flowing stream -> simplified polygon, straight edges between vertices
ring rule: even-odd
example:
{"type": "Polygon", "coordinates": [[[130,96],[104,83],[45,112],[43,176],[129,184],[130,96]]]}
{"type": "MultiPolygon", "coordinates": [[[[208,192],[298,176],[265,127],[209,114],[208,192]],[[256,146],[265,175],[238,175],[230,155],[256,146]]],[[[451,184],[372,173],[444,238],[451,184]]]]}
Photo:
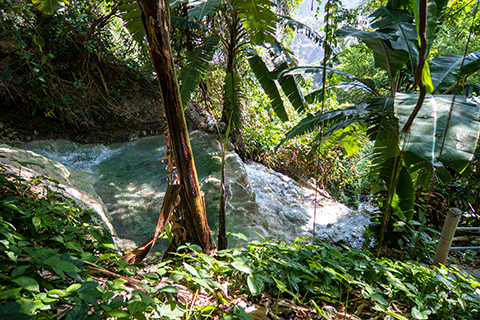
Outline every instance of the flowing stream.
{"type": "MultiPolygon", "coordinates": [[[[66,166],[71,171],[70,180],[74,185],[83,190],[93,190],[102,200],[108,210],[110,220],[119,238],[119,245],[126,250],[140,244],[153,235],[167,185],[167,172],[161,159],[167,154],[163,136],[155,136],[143,138],[128,142],[109,145],[81,145],[67,140],[42,140],[29,142],[22,147],[43,155],[66,166]]],[[[337,242],[341,241],[353,247],[360,247],[363,242],[363,230],[369,222],[369,215],[367,209],[352,210],[341,204],[300,185],[288,177],[256,163],[243,163],[236,153],[228,150],[226,157],[227,223],[227,232],[245,234],[250,240],[271,237],[291,241],[298,237],[309,237],[313,236],[337,242]]],[[[221,158],[217,136],[196,131],[190,135],[200,186],[205,194],[209,223],[214,234],[218,225],[218,218],[221,158]]],[[[229,245],[234,246],[238,238],[229,236],[229,245]]],[[[166,242],[160,242],[159,251],[166,246],[166,242]]]]}

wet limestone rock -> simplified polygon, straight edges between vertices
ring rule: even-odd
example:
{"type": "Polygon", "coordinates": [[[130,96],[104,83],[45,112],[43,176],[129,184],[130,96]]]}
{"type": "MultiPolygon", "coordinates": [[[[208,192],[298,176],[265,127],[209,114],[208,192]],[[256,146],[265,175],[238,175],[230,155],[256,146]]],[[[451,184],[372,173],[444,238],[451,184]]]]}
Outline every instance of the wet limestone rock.
{"type": "Polygon", "coordinates": [[[115,236],[114,230],[108,218],[108,214],[105,206],[100,198],[95,193],[93,189],[94,177],[90,180],[83,175],[82,181],[75,181],[75,173],[72,174],[64,165],[28,150],[23,150],[4,144],[0,144],[0,166],[2,171],[14,174],[27,181],[39,178],[43,183],[31,187],[32,191],[40,196],[44,196],[51,191],[60,193],[65,196],[74,200],[83,209],[93,209],[99,216],[97,223],[106,228],[115,236]],[[77,188],[78,183],[85,186],[87,190],[77,188]]]}

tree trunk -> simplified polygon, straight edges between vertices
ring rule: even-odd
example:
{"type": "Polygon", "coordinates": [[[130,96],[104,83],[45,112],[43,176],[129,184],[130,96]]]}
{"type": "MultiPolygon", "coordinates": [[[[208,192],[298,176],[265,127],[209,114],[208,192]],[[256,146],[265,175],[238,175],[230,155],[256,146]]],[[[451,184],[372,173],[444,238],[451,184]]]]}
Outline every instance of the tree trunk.
{"type": "Polygon", "coordinates": [[[169,36],[170,28],[169,24],[170,20],[169,4],[168,0],[138,0],[142,13],[142,18],[150,46],[150,52],[153,65],[157,74],[163,100],[168,133],[170,139],[179,181],[183,187],[181,195],[186,227],[187,241],[199,245],[206,254],[213,248],[210,230],[208,224],[203,192],[200,191],[199,185],[189,138],[180,94],[174,68],[169,36]]]}
{"type": "MultiPolygon", "coordinates": [[[[224,98],[222,116],[221,121],[231,126],[232,133],[231,135],[235,150],[242,160],[246,161],[247,155],[242,129],[242,105],[236,101],[227,101],[229,100],[224,98]]],[[[236,60],[239,47],[240,30],[240,19],[236,11],[233,7],[229,16],[225,18],[227,24],[228,34],[227,60],[226,71],[226,77],[231,77],[231,82],[233,86],[233,91],[236,87],[235,82],[237,77],[236,60]]]]}

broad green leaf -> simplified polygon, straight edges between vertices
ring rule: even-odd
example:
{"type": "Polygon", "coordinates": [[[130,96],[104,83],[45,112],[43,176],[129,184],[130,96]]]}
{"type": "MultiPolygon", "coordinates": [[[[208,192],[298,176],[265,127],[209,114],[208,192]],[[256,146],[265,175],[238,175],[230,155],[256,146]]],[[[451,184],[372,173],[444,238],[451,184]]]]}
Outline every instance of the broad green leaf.
{"type": "Polygon", "coordinates": [[[465,61],[463,55],[447,55],[432,59],[429,63],[432,81],[435,91],[441,93],[450,88],[459,80],[459,74],[461,79],[462,78],[466,77],[478,71],[480,67],[480,51],[475,52],[465,56],[465,61]]]}
{"type": "Polygon", "coordinates": [[[288,116],[285,110],[284,104],[277,87],[275,81],[270,78],[270,73],[268,69],[260,56],[256,52],[252,51],[250,56],[248,59],[249,64],[258,81],[259,81],[264,91],[270,99],[271,104],[274,111],[279,118],[283,121],[288,121],[288,116]]]}
{"type": "Polygon", "coordinates": [[[142,12],[136,0],[123,0],[119,7],[119,11],[123,13],[121,13],[122,18],[125,22],[125,26],[132,36],[132,37],[137,43],[141,43],[144,41],[146,33],[144,28],[143,23],[141,18],[142,12]]]}
{"type": "Polygon", "coordinates": [[[263,292],[264,288],[264,283],[259,277],[254,274],[250,274],[247,278],[247,285],[252,295],[254,296],[258,295],[263,292]]]}
{"type": "Polygon", "coordinates": [[[67,273],[72,272],[79,272],[81,271],[78,267],[71,263],[66,261],[59,261],[55,266],[67,273]]]}
{"type": "Polygon", "coordinates": [[[81,288],[81,284],[77,283],[70,285],[66,290],[67,294],[69,294],[75,291],[76,291],[81,288]]]}
{"type": "Polygon", "coordinates": [[[412,23],[413,17],[404,11],[396,10],[391,10],[384,6],[382,6],[370,15],[374,20],[371,26],[374,29],[386,33],[392,37],[390,43],[393,49],[398,50],[402,50],[406,52],[411,63],[411,73],[413,74],[419,60],[419,55],[418,48],[414,45],[417,41],[417,32],[415,24],[412,23]]]}
{"type": "Polygon", "coordinates": [[[245,262],[239,260],[239,261],[232,262],[231,265],[234,268],[239,271],[247,274],[251,274],[252,272],[251,268],[247,265],[246,266],[245,262]]]}
{"type": "Polygon", "coordinates": [[[173,286],[168,285],[164,287],[159,290],[160,292],[164,292],[169,293],[176,294],[178,293],[178,289],[177,288],[173,286]]]}
{"type": "Polygon", "coordinates": [[[399,71],[405,69],[406,62],[408,61],[409,57],[408,53],[403,50],[396,50],[392,49],[386,41],[375,38],[370,39],[363,39],[364,43],[373,51],[375,63],[375,67],[377,67],[387,71],[389,75],[389,78],[393,78],[399,71]]]}
{"type": "MultiPolygon", "coordinates": [[[[401,147],[403,151],[412,152],[425,161],[438,173],[444,172],[443,166],[461,173],[472,158],[476,145],[480,129],[480,124],[478,120],[479,110],[479,105],[467,102],[465,97],[448,95],[427,95],[423,105],[413,123],[410,134],[402,135],[401,147]],[[452,110],[450,115],[451,106],[452,110]]],[[[418,100],[418,94],[407,94],[398,93],[395,102],[400,129],[404,125],[412,112],[418,100]]],[[[442,176],[437,176],[442,180],[442,176]]]]}
{"type": "Polygon", "coordinates": [[[431,311],[427,310],[424,310],[420,311],[417,306],[414,306],[411,311],[412,316],[416,319],[428,319],[430,314],[431,314],[431,311]]]}
{"type": "Polygon", "coordinates": [[[11,280],[14,282],[19,286],[29,291],[34,292],[38,292],[40,291],[38,282],[34,279],[30,277],[25,276],[21,276],[11,280]]]}
{"type": "Polygon", "coordinates": [[[65,320],[83,320],[88,318],[88,311],[87,307],[83,304],[76,304],[67,314],[65,318],[65,320]]]}
{"type": "Polygon", "coordinates": [[[19,267],[18,267],[12,271],[11,276],[13,278],[15,278],[23,274],[27,268],[28,269],[31,266],[29,265],[23,265],[19,267]]]}
{"type": "Polygon", "coordinates": [[[424,67],[422,71],[422,82],[426,87],[426,92],[429,94],[433,93],[434,89],[430,72],[430,69],[427,61],[425,61],[425,63],[424,67]]]}
{"type": "Polygon", "coordinates": [[[349,27],[344,27],[336,32],[337,36],[345,37],[350,36],[361,40],[373,51],[375,62],[375,66],[384,69],[389,73],[389,77],[393,78],[398,71],[404,69],[405,65],[409,58],[407,51],[393,49],[390,43],[395,39],[392,36],[386,33],[376,31],[376,32],[359,31],[349,27]]]}
{"type": "Polygon", "coordinates": [[[124,318],[129,316],[129,313],[120,309],[115,309],[108,311],[105,313],[112,317],[117,318],[124,318]]]}
{"type": "Polygon", "coordinates": [[[10,289],[0,292],[0,300],[7,300],[5,299],[15,300],[20,296],[19,294],[22,289],[23,288],[13,288],[15,289],[10,289]]]}
{"type": "MultiPolygon", "coordinates": [[[[304,112],[306,107],[305,106],[305,100],[302,94],[295,78],[291,75],[285,75],[281,73],[280,74],[277,79],[284,93],[287,97],[294,108],[298,112],[304,112]]],[[[288,66],[285,60],[285,62],[278,66],[275,71],[280,72],[288,69],[288,66]]]]}
{"type": "Polygon", "coordinates": [[[68,4],[69,4],[69,2],[62,0],[32,0],[33,4],[37,5],[38,10],[44,13],[44,14],[51,15],[68,4]]]}
{"type": "Polygon", "coordinates": [[[195,20],[199,21],[201,20],[206,16],[211,16],[217,9],[220,3],[220,0],[190,0],[189,3],[188,18],[191,20],[195,20]]]}
{"type": "Polygon", "coordinates": [[[193,276],[198,278],[200,277],[196,269],[190,265],[184,262],[183,265],[188,272],[193,276]]]}
{"type": "MultiPolygon", "coordinates": [[[[426,27],[427,44],[426,57],[428,58],[430,54],[431,48],[434,42],[436,34],[437,26],[437,20],[438,16],[441,12],[438,7],[436,2],[431,0],[429,0],[427,4],[427,29],[426,27]]],[[[418,21],[417,18],[414,20],[418,21]]],[[[439,6],[443,7],[443,5],[439,6]]],[[[418,0],[416,1],[419,2],[418,0]]]]}
{"type": "Polygon", "coordinates": [[[219,36],[213,35],[206,39],[204,43],[190,52],[187,59],[187,64],[181,71],[179,76],[180,90],[183,106],[186,107],[191,97],[191,95],[196,89],[201,78],[201,75],[205,73],[209,66],[219,42],[219,36]]]}

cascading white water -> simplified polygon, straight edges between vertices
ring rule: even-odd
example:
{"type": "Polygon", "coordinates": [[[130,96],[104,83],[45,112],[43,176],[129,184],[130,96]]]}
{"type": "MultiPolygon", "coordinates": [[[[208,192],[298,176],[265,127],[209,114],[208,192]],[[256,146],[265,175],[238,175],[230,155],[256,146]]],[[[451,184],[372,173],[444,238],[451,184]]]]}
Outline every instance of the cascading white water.
{"type": "MultiPolygon", "coordinates": [[[[320,195],[315,195],[314,191],[304,187],[288,177],[256,163],[244,164],[234,152],[228,152],[226,157],[227,221],[227,231],[234,233],[243,233],[251,239],[262,237],[273,237],[291,241],[298,237],[309,237],[313,235],[314,213],[316,209],[315,236],[336,242],[341,241],[353,247],[360,247],[362,243],[362,233],[369,220],[366,210],[352,210],[337,202],[320,195]]],[[[129,142],[110,145],[80,145],[66,140],[46,141],[36,141],[28,143],[23,147],[61,163],[71,170],[73,179],[84,184],[93,183],[95,190],[107,207],[111,221],[119,237],[130,240],[129,248],[140,244],[153,234],[167,183],[165,166],[161,161],[166,152],[163,136],[143,138],[129,142]]],[[[214,232],[218,223],[220,172],[221,163],[219,145],[216,136],[194,131],[190,136],[201,189],[205,194],[210,226],[214,232]]],[[[231,236],[230,245],[235,240],[231,236]]]]}

